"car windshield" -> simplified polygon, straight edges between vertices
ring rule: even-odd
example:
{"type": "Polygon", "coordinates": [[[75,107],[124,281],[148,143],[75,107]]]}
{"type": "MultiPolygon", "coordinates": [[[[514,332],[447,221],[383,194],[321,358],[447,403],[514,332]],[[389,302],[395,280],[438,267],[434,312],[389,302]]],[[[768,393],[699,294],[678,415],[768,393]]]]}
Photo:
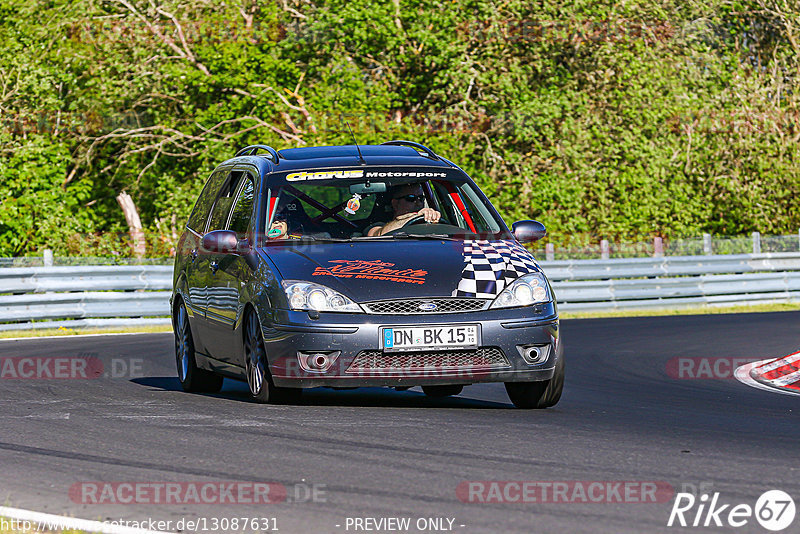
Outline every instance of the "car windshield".
{"type": "Polygon", "coordinates": [[[341,170],[311,170],[270,177],[265,234],[269,243],[289,242],[293,239],[315,240],[430,239],[434,238],[473,239],[507,239],[512,237],[494,209],[476,187],[460,171],[440,168],[430,169],[365,168],[341,170]]]}

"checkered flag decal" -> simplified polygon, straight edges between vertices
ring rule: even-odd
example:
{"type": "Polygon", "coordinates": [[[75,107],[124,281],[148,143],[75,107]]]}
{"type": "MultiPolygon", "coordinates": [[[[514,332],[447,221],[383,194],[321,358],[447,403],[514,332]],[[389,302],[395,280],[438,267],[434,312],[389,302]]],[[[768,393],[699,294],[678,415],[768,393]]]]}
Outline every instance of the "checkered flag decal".
{"type": "Polygon", "coordinates": [[[541,270],[533,257],[524,247],[513,241],[464,240],[464,253],[465,264],[460,282],[451,296],[493,299],[514,280],[522,275],[541,270]]]}

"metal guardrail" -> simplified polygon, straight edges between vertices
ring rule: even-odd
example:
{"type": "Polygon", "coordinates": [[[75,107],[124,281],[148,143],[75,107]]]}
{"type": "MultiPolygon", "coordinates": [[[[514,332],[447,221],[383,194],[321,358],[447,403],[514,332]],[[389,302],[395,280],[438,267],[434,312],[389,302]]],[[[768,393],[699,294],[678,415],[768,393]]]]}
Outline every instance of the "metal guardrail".
{"type": "Polygon", "coordinates": [[[601,260],[576,260],[545,262],[541,263],[553,286],[561,311],[587,311],[653,309],[674,309],[705,305],[716,306],[800,301],[800,253],[782,253],[623,259],[601,260]]]}
{"type": "MultiPolygon", "coordinates": [[[[800,253],[770,253],[741,255],[557,261],[540,262],[553,286],[561,311],[589,311],[673,308],[800,301],[800,253]]],[[[0,268],[0,330],[116,325],[169,324],[169,298],[172,282],[172,267],[155,265],[121,266],[102,266],[93,266],[0,268]]]]}
{"type": "Polygon", "coordinates": [[[171,290],[173,267],[145,265],[135,266],[77,266],[0,268],[0,293],[32,293],[77,291],[134,290],[171,290]]]}
{"type": "Polygon", "coordinates": [[[761,272],[800,271],[800,251],[799,252],[777,253],[707,256],[691,256],[648,258],[635,258],[600,260],[571,260],[540,262],[551,280],[579,280],[665,276],[684,276],[708,274],[732,274],[761,272]]]}
{"type": "Polygon", "coordinates": [[[0,268],[0,331],[43,328],[169,324],[169,298],[172,287],[172,266],[147,265],[127,266],[101,265],[94,266],[24,267],[0,268]]]}

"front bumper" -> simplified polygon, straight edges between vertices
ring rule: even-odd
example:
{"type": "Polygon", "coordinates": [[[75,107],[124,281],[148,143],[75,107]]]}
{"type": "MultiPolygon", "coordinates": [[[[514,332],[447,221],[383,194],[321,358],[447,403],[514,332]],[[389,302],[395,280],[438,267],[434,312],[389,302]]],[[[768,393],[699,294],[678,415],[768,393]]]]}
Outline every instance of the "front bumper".
{"type": "Polygon", "coordinates": [[[554,311],[545,317],[527,317],[508,311],[457,314],[400,316],[351,314],[324,314],[314,321],[305,313],[278,310],[270,324],[262,325],[273,380],[276,386],[307,388],[324,386],[337,387],[441,385],[489,382],[523,382],[549,380],[553,375],[555,363],[562,353],[558,318],[554,311]],[[398,353],[384,354],[381,350],[380,328],[386,326],[420,326],[424,324],[436,325],[451,324],[479,324],[481,331],[481,351],[440,350],[421,353],[398,353]],[[334,362],[324,371],[310,371],[298,357],[316,353],[327,353],[334,362]],[[517,346],[538,346],[548,354],[536,363],[527,363],[517,346]],[[502,353],[502,361],[498,361],[498,348],[502,353]],[[491,360],[484,358],[485,353],[493,355],[491,360]]]}

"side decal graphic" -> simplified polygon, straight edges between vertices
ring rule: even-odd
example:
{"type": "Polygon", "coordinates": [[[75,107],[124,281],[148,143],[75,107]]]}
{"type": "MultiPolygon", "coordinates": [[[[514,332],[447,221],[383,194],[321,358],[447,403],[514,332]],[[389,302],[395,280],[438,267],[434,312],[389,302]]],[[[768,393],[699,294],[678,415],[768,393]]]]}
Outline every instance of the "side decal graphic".
{"type": "Polygon", "coordinates": [[[333,276],[339,278],[350,278],[380,280],[416,284],[425,284],[427,271],[418,269],[391,269],[396,264],[374,260],[370,261],[360,260],[330,260],[333,266],[327,268],[317,267],[311,276],[333,276]]]}

